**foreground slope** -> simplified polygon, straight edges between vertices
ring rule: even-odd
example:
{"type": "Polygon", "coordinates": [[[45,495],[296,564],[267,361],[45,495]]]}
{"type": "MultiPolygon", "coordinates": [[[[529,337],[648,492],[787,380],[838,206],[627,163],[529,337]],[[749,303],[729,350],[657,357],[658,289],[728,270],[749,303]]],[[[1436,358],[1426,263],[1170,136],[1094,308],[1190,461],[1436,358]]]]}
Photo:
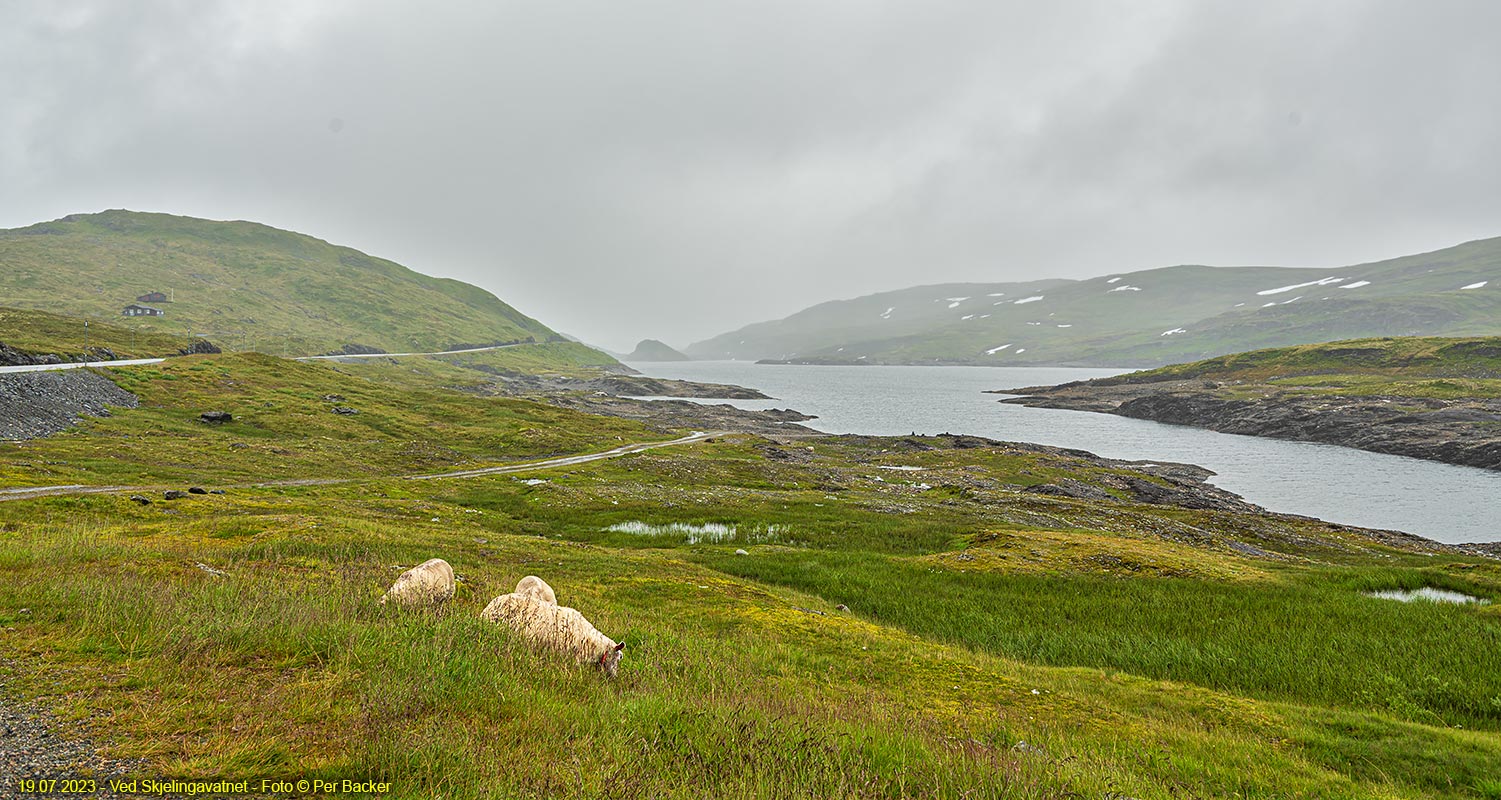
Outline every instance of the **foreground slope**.
{"type": "Polygon", "coordinates": [[[1367,590],[1433,585],[1501,601],[1501,569],[1476,553],[1402,536],[1265,513],[1205,484],[1195,468],[1110,461],[1074,451],[961,437],[817,437],[786,444],[747,434],[524,474],[412,481],[398,475],[597,450],[655,434],[633,423],[439,389],[404,366],[292,364],[259,355],[216,355],[103,371],[142,402],[54,437],[0,447],[0,471],[8,485],[190,483],[227,492],[176,498],[120,491],[0,502],[0,628],[6,645],[0,705],[31,700],[71,718],[92,720],[95,739],[139,777],[389,780],[393,797],[1165,797],[1482,798],[1501,796],[1501,606],[1408,605],[1367,596],[1367,590]],[[477,612],[525,574],[538,574],[627,650],[617,682],[537,652],[477,612]],[[455,565],[460,590],[444,613],[400,613],[375,602],[402,569],[438,555],[455,565]],[[195,418],[207,406],[235,410],[235,421],[210,427],[195,418]],[[254,486],[268,475],[306,485],[254,486]]]}
{"type": "Polygon", "coordinates": [[[1357,266],[1329,269],[1180,266],[1109,275],[1082,281],[927,286],[817,306],[779,321],[760,323],[691,346],[686,352],[698,358],[770,359],[806,363],[872,363],[1013,365],[1154,366],[1250,349],[1378,336],[1501,335],[1501,239],[1487,239],[1428,253],[1357,266]]]}
{"type": "Polygon", "coordinates": [[[251,222],[220,222],[170,215],[114,210],[95,214],[80,214],[24,228],[0,231],[0,295],[6,305],[116,322],[153,333],[206,337],[227,349],[255,349],[285,355],[306,355],[354,344],[396,352],[437,351],[456,346],[558,338],[552,331],[480,288],[454,280],[428,277],[393,262],[307,236],[251,222]],[[164,316],[121,317],[129,303],[163,310],[164,316]],[[136,300],[154,291],[168,296],[169,302],[136,300]]]}
{"type": "Polygon", "coordinates": [[[1002,390],[1022,396],[1004,402],[1043,407],[1094,411],[1233,433],[1318,442],[1488,469],[1501,469],[1501,337],[1472,338],[1393,338],[1357,340],[1248,352],[1128,374],[1054,386],[1002,390]]]}

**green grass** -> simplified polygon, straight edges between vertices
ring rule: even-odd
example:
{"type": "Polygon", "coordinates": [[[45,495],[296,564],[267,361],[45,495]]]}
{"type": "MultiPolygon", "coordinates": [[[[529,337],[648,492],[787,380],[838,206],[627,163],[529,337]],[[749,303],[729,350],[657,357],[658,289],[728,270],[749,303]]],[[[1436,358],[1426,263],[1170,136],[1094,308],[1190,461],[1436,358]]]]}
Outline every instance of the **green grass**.
{"type": "Polygon", "coordinates": [[[0,449],[8,482],[113,483],[129,477],[359,477],[341,485],[261,487],[140,506],[123,493],[0,502],[0,616],[8,690],[93,724],[111,755],[146,759],[143,776],[372,778],[394,782],[396,797],[1003,797],[1490,798],[1501,770],[1501,608],[1406,605],[1363,597],[1368,589],[1435,585],[1501,600],[1501,566],[1484,559],[1403,551],[1313,520],[1041,497],[1020,487],[1069,477],[1106,486],[1118,471],[1069,455],[1005,446],[956,450],[945,438],[828,437],[777,447],[749,435],[521,475],[415,482],[388,477],[427,462],[402,449],[413,440],[446,450],[431,463],[492,463],[552,451],[586,452],[646,432],[628,423],[438,389],[446,374],[399,364],[364,379],[338,367],[243,354],[182,359],[117,375],[145,404],[22,448],[0,449]],[[476,618],[482,606],[533,573],[628,649],[618,681],[567,664],[476,618]],[[375,603],[401,569],[437,555],[453,563],[461,586],[443,613],[403,613],[375,603]],[[747,536],[712,545],[605,530],[625,522],[734,525],[747,536]],[[212,429],[193,420],[208,402],[244,414],[243,421],[212,429]],[[363,412],[350,418],[327,412],[329,392],[363,412]],[[1248,559],[1230,544],[1251,543],[1274,555],[1248,559]],[[922,465],[921,474],[878,469],[890,465],[922,465]]]}
{"type": "Polygon", "coordinates": [[[1369,597],[1331,581],[1336,573],[1312,572],[1293,575],[1277,582],[1250,585],[1167,578],[1123,578],[1093,575],[1043,576],[1002,572],[956,572],[870,554],[774,553],[751,559],[706,554],[703,562],[737,576],[818,593],[830,601],[850,604],[873,619],[929,637],[1036,663],[1109,668],[1262,698],[1338,707],[1388,711],[1414,721],[1501,730],[1501,618],[1460,607],[1429,603],[1407,605],[1369,597]],[[903,586],[899,594],[882,589],[903,586]]]}
{"type": "MultiPolygon", "coordinates": [[[[376,483],[363,487],[239,491],[162,509],[137,506],[120,497],[56,498],[0,505],[0,621],[26,670],[9,676],[13,686],[58,697],[66,714],[105,709],[116,755],[148,758],[157,775],[370,777],[395,781],[402,796],[590,796],[606,790],[619,796],[1049,797],[1116,792],[1133,796],[1475,797],[1500,763],[1494,732],[1457,730],[1375,703],[1319,701],[1306,691],[1269,703],[1232,688],[1153,680],[1131,665],[1048,666],[1047,649],[1075,647],[1128,614],[1098,614],[1106,599],[1132,599],[1134,616],[1159,615],[1162,623],[1127,623],[1142,653],[1179,672],[1216,643],[1201,624],[1140,600],[1180,606],[1211,596],[1281,640],[1307,622],[1265,611],[1287,600],[1325,599],[1297,582],[1237,585],[1144,579],[1037,578],[993,581],[1011,590],[996,598],[1032,609],[1020,617],[1040,651],[1006,654],[955,631],[954,622],[996,630],[988,615],[953,617],[937,632],[882,618],[893,604],[915,617],[942,621],[958,600],[930,573],[869,553],[755,547],[753,556],[732,556],[728,547],[602,548],[518,528],[508,514],[459,504],[411,484],[376,483]],[[481,605],[528,572],[547,576],[564,599],[629,646],[621,680],[611,683],[561,664],[474,618],[481,605]],[[453,562],[462,586],[447,615],[394,613],[373,602],[399,569],[436,554],[453,562]],[[806,592],[724,574],[806,563],[806,592]],[[1038,620],[1082,590],[1101,592],[1094,616],[1039,627],[1038,620]],[[875,575],[888,582],[861,592],[857,585],[875,575]],[[193,566],[199,562],[227,572],[217,578],[193,566]],[[1042,753],[1017,752],[1021,740],[1042,753]]],[[[545,488],[496,477],[465,482],[468,496],[519,499],[545,488]]],[[[1352,672],[1388,657],[1358,649],[1340,656],[1352,672]]],[[[1437,612],[1393,603],[1386,607],[1432,622],[1437,612]]],[[[1473,646],[1475,625],[1459,625],[1454,646],[1473,646]]],[[[1387,643],[1413,633],[1412,624],[1396,624],[1387,643]]]]}
{"type": "Polygon", "coordinates": [[[227,350],[257,350],[278,355],[305,355],[334,350],[349,342],[378,347],[391,352],[425,352],[449,349],[454,345],[558,339],[554,332],[483,290],[461,282],[422,275],[393,262],[307,236],[248,222],[218,222],[161,214],[111,211],[80,215],[0,233],[0,293],[7,305],[119,323],[122,308],[147,291],[172,291],[174,302],[159,305],[167,315],[131,323],[145,332],[183,337],[203,335],[227,350]]]}
{"type": "Polygon", "coordinates": [[[448,388],[474,392],[486,392],[496,377],[538,376],[580,378],[592,378],[623,367],[614,358],[584,345],[571,342],[548,342],[511,347],[491,351],[395,360],[374,359],[340,364],[341,371],[373,380],[434,389],[448,388]]]}
{"type": "Polygon", "coordinates": [[[251,353],[176,358],[161,364],[104,370],[117,384],[141,397],[141,408],[85,420],[78,427],[49,438],[18,444],[0,444],[0,486],[68,484],[215,484],[407,474],[609,449],[626,442],[658,440],[662,436],[634,422],[579,413],[534,402],[503,398],[481,398],[426,388],[419,375],[407,384],[395,379],[377,382],[343,373],[343,367],[325,362],[304,363],[251,353]],[[221,425],[205,425],[198,416],[211,409],[231,412],[235,420],[221,425]],[[360,413],[345,416],[333,412],[334,407],[353,408],[360,413]]]}
{"type": "Polygon", "coordinates": [[[83,320],[38,310],[0,307],[0,342],[26,352],[58,355],[65,361],[82,361],[87,347],[91,358],[97,358],[99,348],[107,348],[121,358],[147,358],[173,355],[194,345],[196,341],[190,337],[164,334],[156,331],[153,325],[122,319],[112,324],[92,319],[85,331],[83,320]]]}
{"type": "Polygon", "coordinates": [[[1353,340],[1251,351],[1095,380],[1098,385],[1146,384],[1182,380],[1201,380],[1223,384],[1217,388],[1227,396],[1253,397],[1266,390],[1303,394],[1455,400],[1501,398],[1501,337],[1446,338],[1434,337],[1403,337],[1353,340]]]}

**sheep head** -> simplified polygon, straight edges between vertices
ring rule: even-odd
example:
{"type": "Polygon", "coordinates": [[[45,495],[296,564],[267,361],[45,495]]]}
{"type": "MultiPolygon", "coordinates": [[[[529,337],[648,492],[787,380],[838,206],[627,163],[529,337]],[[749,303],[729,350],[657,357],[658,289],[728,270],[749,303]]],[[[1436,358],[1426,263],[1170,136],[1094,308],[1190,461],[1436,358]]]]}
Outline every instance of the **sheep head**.
{"type": "Polygon", "coordinates": [[[601,655],[597,663],[598,668],[604,671],[608,677],[613,678],[617,676],[618,666],[623,656],[624,642],[616,644],[613,648],[601,655]]]}

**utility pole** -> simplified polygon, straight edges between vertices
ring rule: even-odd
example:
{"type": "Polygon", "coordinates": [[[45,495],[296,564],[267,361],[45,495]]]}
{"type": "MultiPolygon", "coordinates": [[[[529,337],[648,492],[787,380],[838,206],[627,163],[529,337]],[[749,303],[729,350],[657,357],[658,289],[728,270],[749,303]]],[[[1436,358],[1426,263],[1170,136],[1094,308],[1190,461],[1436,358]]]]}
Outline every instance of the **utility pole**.
{"type": "Polygon", "coordinates": [[[87,367],[89,362],[89,324],[87,320],[83,322],[85,338],[85,345],[83,354],[84,358],[84,366],[87,367]]]}

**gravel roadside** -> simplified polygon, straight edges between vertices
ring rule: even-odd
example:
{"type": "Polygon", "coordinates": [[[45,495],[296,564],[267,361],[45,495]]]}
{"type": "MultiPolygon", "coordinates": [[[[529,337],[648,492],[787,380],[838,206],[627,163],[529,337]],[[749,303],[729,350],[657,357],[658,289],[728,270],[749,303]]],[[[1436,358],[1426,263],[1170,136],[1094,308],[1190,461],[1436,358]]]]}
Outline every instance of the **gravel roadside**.
{"type": "Polygon", "coordinates": [[[22,797],[43,795],[23,795],[18,781],[25,779],[47,779],[92,778],[97,781],[97,791],[91,794],[72,794],[68,796],[109,798],[126,797],[109,791],[107,780],[141,769],[145,763],[138,760],[109,758],[102,755],[97,744],[89,738],[86,722],[62,720],[39,704],[19,702],[0,684],[0,797],[22,797]]]}

